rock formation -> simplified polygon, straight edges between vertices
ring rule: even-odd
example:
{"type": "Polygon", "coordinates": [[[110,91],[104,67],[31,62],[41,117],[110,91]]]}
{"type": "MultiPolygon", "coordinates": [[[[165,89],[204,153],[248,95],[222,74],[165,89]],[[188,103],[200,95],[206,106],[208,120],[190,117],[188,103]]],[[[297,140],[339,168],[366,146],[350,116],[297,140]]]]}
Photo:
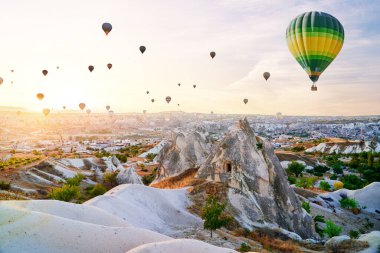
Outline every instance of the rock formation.
{"type": "Polygon", "coordinates": [[[155,181],[156,183],[164,178],[177,175],[182,173],[188,169],[199,167],[206,159],[211,149],[211,143],[208,137],[204,133],[194,132],[187,132],[185,133],[178,133],[175,135],[174,140],[171,145],[167,145],[162,149],[158,155],[157,159],[159,163],[157,177],[155,181]]]}
{"type": "Polygon", "coordinates": [[[289,185],[286,174],[279,162],[270,143],[255,136],[247,120],[245,119],[239,121],[237,125],[232,127],[218,146],[199,169],[196,177],[227,184],[229,188],[228,193],[228,206],[232,213],[240,224],[246,227],[259,226],[267,225],[271,227],[279,225],[282,228],[296,233],[304,238],[309,238],[314,236],[314,231],[312,217],[303,210],[299,201],[294,192],[289,185]]]}

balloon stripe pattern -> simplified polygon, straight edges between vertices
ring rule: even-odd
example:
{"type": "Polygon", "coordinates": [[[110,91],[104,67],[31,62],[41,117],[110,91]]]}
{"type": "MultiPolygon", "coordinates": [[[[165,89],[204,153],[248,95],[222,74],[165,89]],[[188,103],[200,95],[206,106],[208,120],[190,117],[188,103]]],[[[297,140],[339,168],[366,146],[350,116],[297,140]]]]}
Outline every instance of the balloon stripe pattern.
{"type": "Polygon", "coordinates": [[[339,53],[343,45],[344,39],[344,30],[342,24],[336,18],[329,14],[322,12],[311,11],[301,14],[292,20],[287,29],[286,34],[286,38],[289,50],[309,76],[310,79],[314,82],[318,81],[319,77],[323,72],[331,63],[339,53]]]}

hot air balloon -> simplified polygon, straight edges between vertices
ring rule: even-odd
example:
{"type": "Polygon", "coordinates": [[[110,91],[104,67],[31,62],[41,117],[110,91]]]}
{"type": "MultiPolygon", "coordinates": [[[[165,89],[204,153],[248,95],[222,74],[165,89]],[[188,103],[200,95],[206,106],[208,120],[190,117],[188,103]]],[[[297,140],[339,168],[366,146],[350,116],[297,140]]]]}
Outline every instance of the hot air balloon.
{"type": "Polygon", "coordinates": [[[112,25],[109,23],[103,23],[102,26],[102,28],[106,35],[108,35],[109,31],[110,33],[112,29],[112,25]]]}
{"type": "Polygon", "coordinates": [[[48,71],[47,70],[43,70],[42,72],[45,77],[48,73],[48,71]]]}
{"type": "Polygon", "coordinates": [[[146,91],[146,94],[149,94],[149,91],[146,91]]]}
{"type": "Polygon", "coordinates": [[[3,82],[3,78],[0,77],[0,86],[3,82]]]}
{"type": "Polygon", "coordinates": [[[147,111],[145,110],[143,110],[143,114],[146,114],[147,111]]]}
{"type": "Polygon", "coordinates": [[[177,104],[177,106],[180,106],[180,104],[177,104]]]}
{"type": "Polygon", "coordinates": [[[266,80],[268,80],[270,76],[270,73],[269,72],[265,72],[264,71],[263,76],[265,79],[266,80]]]}
{"type": "Polygon", "coordinates": [[[143,54],[146,50],[146,47],[144,46],[140,46],[139,48],[141,53],[143,54]]]}
{"type": "Polygon", "coordinates": [[[11,85],[12,84],[15,82],[11,81],[11,85]]]}
{"type": "Polygon", "coordinates": [[[87,114],[90,114],[91,112],[90,108],[89,110],[88,108],[86,111],[87,114]]]}
{"type": "Polygon", "coordinates": [[[246,104],[248,103],[248,99],[245,98],[243,101],[245,105],[246,104]]]}
{"type": "Polygon", "coordinates": [[[94,66],[90,65],[89,66],[88,68],[91,73],[94,69],[94,66]]]}
{"type": "Polygon", "coordinates": [[[213,110],[212,112],[211,110],[211,114],[214,114],[213,110]]]}
{"type": "Polygon", "coordinates": [[[216,53],[213,51],[209,53],[211,54],[210,55],[212,59],[215,57],[216,53]]]}
{"type": "Polygon", "coordinates": [[[181,83],[178,83],[179,88],[181,85],[181,83]]]}
{"type": "Polygon", "coordinates": [[[107,112],[108,111],[109,111],[111,107],[108,105],[106,107],[107,112]]]}
{"type": "Polygon", "coordinates": [[[80,102],[79,107],[83,112],[83,109],[87,106],[83,103],[81,103],[80,102]]]}
{"type": "Polygon", "coordinates": [[[112,68],[112,64],[110,63],[107,64],[108,69],[111,69],[112,68]]]}
{"type": "Polygon", "coordinates": [[[62,107],[64,111],[66,108],[66,106],[65,106],[62,107]]]}
{"type": "Polygon", "coordinates": [[[292,20],[289,25],[286,32],[286,38],[289,50],[301,66],[309,76],[314,86],[323,72],[331,63],[339,53],[344,43],[344,30],[342,25],[336,18],[329,14],[322,12],[313,11],[301,14],[292,20]]]}
{"type": "Polygon", "coordinates": [[[193,85],[193,88],[196,88],[196,85],[193,85]]]}
{"type": "Polygon", "coordinates": [[[11,72],[13,73],[14,71],[12,68],[11,72]]]}
{"type": "Polygon", "coordinates": [[[58,66],[55,68],[59,69],[59,66],[58,66]]]}
{"type": "Polygon", "coordinates": [[[170,103],[171,99],[170,95],[169,97],[168,95],[165,100],[166,100],[167,103],[170,103]]]}
{"type": "Polygon", "coordinates": [[[151,99],[152,104],[155,100],[156,99],[151,99]]]}
{"type": "Polygon", "coordinates": [[[50,113],[50,109],[44,108],[46,109],[42,109],[44,110],[42,111],[45,116],[46,116],[50,113]]]}
{"type": "Polygon", "coordinates": [[[42,100],[44,98],[44,94],[40,93],[39,92],[36,96],[38,100],[42,100]]]}

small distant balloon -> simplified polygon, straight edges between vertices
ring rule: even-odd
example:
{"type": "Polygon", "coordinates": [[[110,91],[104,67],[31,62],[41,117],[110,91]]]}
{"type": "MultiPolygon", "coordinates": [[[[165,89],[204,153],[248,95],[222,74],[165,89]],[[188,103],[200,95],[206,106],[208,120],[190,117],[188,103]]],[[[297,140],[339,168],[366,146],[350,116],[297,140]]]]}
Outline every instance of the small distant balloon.
{"type": "Polygon", "coordinates": [[[266,80],[268,80],[270,76],[270,73],[269,72],[265,72],[264,71],[263,76],[265,79],[266,80]]]}
{"type": "Polygon", "coordinates": [[[112,68],[112,64],[110,63],[107,64],[108,69],[111,69],[112,68]]]}
{"type": "Polygon", "coordinates": [[[88,68],[91,73],[94,69],[94,66],[90,65],[88,68]]]}
{"type": "Polygon", "coordinates": [[[83,109],[87,106],[83,103],[81,103],[80,102],[79,107],[83,112],[83,109]]]}
{"type": "Polygon", "coordinates": [[[165,99],[167,103],[170,103],[171,99],[170,95],[169,97],[168,95],[165,99]]]}
{"type": "Polygon", "coordinates": [[[0,86],[3,82],[3,78],[0,77],[0,86]]]}
{"type": "Polygon", "coordinates": [[[152,104],[154,101],[155,103],[155,99],[151,99],[152,104]]]}
{"type": "Polygon", "coordinates": [[[64,111],[66,108],[66,106],[65,106],[62,107],[64,111]]]}
{"type": "Polygon", "coordinates": [[[86,111],[87,114],[90,114],[91,112],[90,108],[89,110],[88,108],[86,111]]]}
{"type": "Polygon", "coordinates": [[[181,83],[178,83],[179,88],[181,85],[181,83]]]}
{"type": "Polygon", "coordinates": [[[149,94],[149,91],[146,91],[146,94],[149,94]]]}
{"type": "Polygon", "coordinates": [[[196,88],[196,85],[193,85],[193,88],[196,88]]]}
{"type": "Polygon", "coordinates": [[[47,70],[43,70],[42,72],[45,77],[48,73],[48,71],[47,70]]]}
{"type": "Polygon", "coordinates": [[[13,73],[14,71],[12,68],[11,72],[13,73]]]}
{"type": "Polygon", "coordinates": [[[103,23],[102,26],[102,28],[106,35],[107,35],[111,32],[112,28],[112,25],[109,23],[103,23]]]}
{"type": "Polygon", "coordinates": [[[59,66],[58,66],[55,68],[59,69],[59,66]]]}
{"type": "Polygon", "coordinates": [[[11,81],[11,85],[12,84],[15,82],[11,81]]]}
{"type": "Polygon", "coordinates": [[[50,109],[46,108],[44,109],[42,110],[44,111],[42,111],[45,116],[46,116],[50,113],[50,109]]]}
{"type": "Polygon", "coordinates": [[[216,53],[213,51],[209,53],[211,54],[210,55],[212,59],[215,57],[216,53]]]}
{"type": "Polygon", "coordinates": [[[37,99],[41,101],[44,97],[44,94],[40,93],[39,93],[36,95],[37,99]]]}
{"type": "Polygon", "coordinates": [[[213,110],[212,112],[211,110],[211,114],[214,114],[213,110]]]}
{"type": "Polygon", "coordinates": [[[177,104],[177,106],[180,106],[180,104],[177,104]]]}
{"type": "Polygon", "coordinates": [[[245,105],[246,104],[248,103],[248,99],[245,98],[243,101],[245,105]]]}
{"type": "Polygon", "coordinates": [[[143,110],[143,114],[146,114],[147,111],[145,110],[143,110]]]}
{"type": "Polygon", "coordinates": [[[108,105],[106,107],[107,112],[108,111],[109,111],[111,107],[108,105]]]}
{"type": "Polygon", "coordinates": [[[140,46],[139,49],[142,54],[146,51],[146,47],[144,46],[140,46]]]}

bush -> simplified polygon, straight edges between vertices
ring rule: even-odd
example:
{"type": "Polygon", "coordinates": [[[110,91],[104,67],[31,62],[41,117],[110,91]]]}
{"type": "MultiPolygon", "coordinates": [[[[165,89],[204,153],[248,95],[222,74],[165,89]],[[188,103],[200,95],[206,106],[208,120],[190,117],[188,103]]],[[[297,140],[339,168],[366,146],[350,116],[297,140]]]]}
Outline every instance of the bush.
{"type": "Polygon", "coordinates": [[[240,248],[238,250],[241,252],[249,252],[251,249],[251,247],[247,244],[243,242],[240,246],[240,248]]]}
{"type": "Polygon", "coordinates": [[[289,172],[293,174],[297,177],[301,175],[302,175],[303,170],[304,172],[305,167],[304,165],[295,161],[292,161],[288,166],[288,168],[287,168],[289,172]]]}
{"type": "Polygon", "coordinates": [[[355,199],[351,198],[343,198],[339,201],[342,208],[344,208],[351,209],[356,208],[358,207],[358,203],[355,199]]]}
{"type": "Polygon", "coordinates": [[[357,239],[358,238],[360,234],[359,231],[354,230],[350,230],[349,233],[350,238],[353,239],[357,239]]]}
{"type": "Polygon", "coordinates": [[[330,191],[331,189],[331,187],[329,183],[325,181],[320,181],[319,187],[324,190],[326,191],[330,191]]]}
{"type": "Polygon", "coordinates": [[[104,185],[100,184],[96,184],[89,192],[89,193],[92,198],[97,196],[102,195],[107,192],[107,189],[104,185]]]}
{"type": "Polygon", "coordinates": [[[326,227],[323,232],[330,238],[334,237],[335,236],[339,236],[341,234],[342,230],[342,228],[336,225],[330,220],[329,219],[326,223],[326,227]]]}
{"type": "Polygon", "coordinates": [[[343,188],[343,186],[344,186],[342,182],[338,181],[336,182],[334,182],[333,187],[334,185],[334,189],[338,190],[343,188]]]}
{"type": "Polygon", "coordinates": [[[324,216],[320,215],[316,215],[314,218],[315,223],[316,222],[320,222],[325,223],[325,221],[324,216]]]}
{"type": "Polygon", "coordinates": [[[297,180],[295,180],[297,179],[290,176],[288,176],[288,180],[290,184],[295,184],[297,180]]]}
{"type": "Polygon", "coordinates": [[[364,185],[364,184],[360,178],[355,175],[345,175],[340,178],[340,179],[343,183],[344,184],[344,188],[352,190],[354,190],[362,188],[364,185]]]}
{"type": "Polygon", "coordinates": [[[301,205],[303,209],[305,209],[306,212],[310,214],[311,210],[310,204],[307,202],[302,201],[302,205],[301,205]]]}
{"type": "Polygon", "coordinates": [[[258,150],[261,150],[263,148],[263,144],[261,143],[257,143],[256,146],[258,150]]]}
{"type": "Polygon", "coordinates": [[[117,180],[117,174],[119,173],[115,172],[107,172],[103,174],[103,180],[106,185],[108,188],[112,188],[118,185],[117,180]]]}
{"type": "Polygon", "coordinates": [[[296,152],[300,152],[305,150],[305,147],[303,146],[296,146],[292,148],[291,151],[296,152]]]}
{"type": "Polygon", "coordinates": [[[65,183],[66,185],[75,186],[79,186],[85,177],[83,174],[77,174],[72,178],[70,178],[66,179],[66,183],[65,183]]]}
{"type": "Polygon", "coordinates": [[[68,202],[76,198],[80,195],[80,190],[78,186],[68,185],[64,185],[60,188],[53,188],[48,196],[52,199],[68,202]]]}
{"type": "Polygon", "coordinates": [[[0,182],[0,190],[9,190],[11,185],[9,182],[1,181],[0,182]]]}
{"type": "Polygon", "coordinates": [[[315,180],[314,178],[300,178],[296,183],[296,187],[303,188],[312,188],[314,184],[315,180]]]}

